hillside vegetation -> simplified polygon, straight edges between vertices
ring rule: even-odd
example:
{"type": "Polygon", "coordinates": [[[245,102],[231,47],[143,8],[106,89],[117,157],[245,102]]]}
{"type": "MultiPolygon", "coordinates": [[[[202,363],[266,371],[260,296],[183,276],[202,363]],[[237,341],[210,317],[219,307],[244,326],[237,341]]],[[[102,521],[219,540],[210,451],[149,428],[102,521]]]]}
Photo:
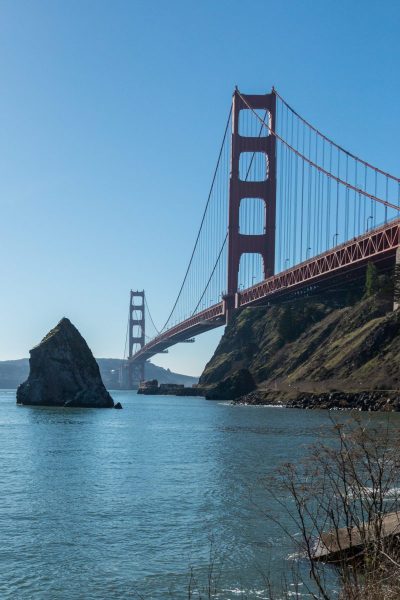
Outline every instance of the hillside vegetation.
{"type": "MultiPolygon", "coordinates": [[[[351,299],[337,298],[300,299],[295,302],[267,307],[249,308],[237,314],[227,327],[218,347],[200,378],[200,385],[212,388],[224,381],[228,382],[238,370],[248,370],[252,377],[259,392],[277,392],[276,396],[287,400],[298,397],[303,393],[321,394],[341,391],[347,393],[376,390],[395,390],[399,389],[400,311],[393,312],[393,296],[384,284],[377,291],[377,286],[369,284],[366,293],[361,292],[351,299]]],[[[270,401],[274,395],[269,393],[267,397],[270,401]]]]}

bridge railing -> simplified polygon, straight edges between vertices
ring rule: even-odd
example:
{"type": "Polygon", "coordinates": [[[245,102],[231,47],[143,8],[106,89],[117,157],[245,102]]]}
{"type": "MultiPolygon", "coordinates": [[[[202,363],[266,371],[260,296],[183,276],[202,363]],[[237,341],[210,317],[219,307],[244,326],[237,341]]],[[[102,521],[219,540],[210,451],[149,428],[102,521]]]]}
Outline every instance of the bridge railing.
{"type": "MultiPolygon", "coordinates": [[[[243,308],[247,306],[289,291],[305,285],[312,285],[314,281],[337,275],[342,269],[357,268],[372,259],[376,261],[378,257],[384,257],[389,253],[393,252],[400,246],[400,218],[396,218],[385,224],[351,240],[286,270],[242,291],[238,292],[236,304],[237,308],[243,308]]],[[[225,307],[224,302],[220,302],[175,325],[154,338],[132,357],[131,361],[144,360],[166,347],[214,327],[223,325],[225,321],[225,307]]]]}
{"type": "MultiPolygon", "coordinates": [[[[187,336],[183,336],[182,340],[193,335],[193,329],[197,326],[205,330],[209,329],[212,322],[224,317],[224,303],[220,302],[210,307],[172,327],[154,338],[150,341],[139,351],[132,357],[132,361],[138,360],[139,358],[143,358],[150,352],[167,341],[173,340],[175,337],[177,343],[184,332],[188,330],[189,332],[187,336]]],[[[153,354],[157,352],[152,352],[153,354]]]]}
{"type": "Polygon", "coordinates": [[[358,266],[372,258],[376,259],[377,256],[396,250],[400,243],[400,218],[396,218],[381,227],[371,230],[367,233],[299,264],[239,293],[238,298],[238,309],[266,297],[306,283],[312,284],[315,278],[325,276],[332,276],[342,269],[353,266],[358,266]]]}

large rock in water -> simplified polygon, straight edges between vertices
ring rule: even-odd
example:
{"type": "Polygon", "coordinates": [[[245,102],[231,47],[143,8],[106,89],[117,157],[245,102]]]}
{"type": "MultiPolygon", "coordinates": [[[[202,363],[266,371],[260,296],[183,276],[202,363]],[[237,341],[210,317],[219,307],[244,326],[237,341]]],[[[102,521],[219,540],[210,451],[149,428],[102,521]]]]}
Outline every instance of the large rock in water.
{"type": "Polygon", "coordinates": [[[25,405],[37,405],[98,408],[112,408],[114,404],[102,381],[97,363],[85,340],[71,322],[67,318],[63,318],[54,329],[49,332],[40,343],[30,351],[30,373],[28,379],[17,388],[17,403],[25,405]]]}

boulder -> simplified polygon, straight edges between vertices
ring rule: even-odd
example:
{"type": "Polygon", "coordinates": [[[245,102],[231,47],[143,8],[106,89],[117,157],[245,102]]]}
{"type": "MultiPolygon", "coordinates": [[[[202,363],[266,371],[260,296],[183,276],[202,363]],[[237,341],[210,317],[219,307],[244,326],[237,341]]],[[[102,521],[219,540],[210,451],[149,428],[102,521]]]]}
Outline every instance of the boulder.
{"type": "Polygon", "coordinates": [[[123,408],[120,402],[117,402],[114,406],[115,409],[121,409],[123,408]]]}
{"type": "Polygon", "coordinates": [[[25,405],[37,405],[92,408],[112,408],[114,404],[102,381],[97,363],[85,340],[71,322],[67,318],[63,318],[44,338],[41,343],[30,351],[30,372],[27,380],[17,388],[17,403],[25,405]]]}

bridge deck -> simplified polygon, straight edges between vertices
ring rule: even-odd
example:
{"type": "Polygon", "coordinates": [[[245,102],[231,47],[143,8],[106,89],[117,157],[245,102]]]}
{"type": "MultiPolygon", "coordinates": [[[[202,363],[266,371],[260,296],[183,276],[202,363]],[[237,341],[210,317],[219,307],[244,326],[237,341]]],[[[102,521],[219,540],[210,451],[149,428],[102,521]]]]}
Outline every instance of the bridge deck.
{"type": "MultiPolygon", "coordinates": [[[[397,249],[400,245],[400,217],[359,237],[355,238],[328,251],[267,279],[262,282],[236,294],[236,308],[242,308],[253,305],[262,304],[292,295],[301,290],[322,285],[329,281],[342,278],[363,267],[369,262],[392,261],[397,249]]],[[[221,326],[226,323],[225,302],[220,302],[172,327],[153,339],[132,357],[131,362],[143,361],[181,341],[221,326]]]]}

